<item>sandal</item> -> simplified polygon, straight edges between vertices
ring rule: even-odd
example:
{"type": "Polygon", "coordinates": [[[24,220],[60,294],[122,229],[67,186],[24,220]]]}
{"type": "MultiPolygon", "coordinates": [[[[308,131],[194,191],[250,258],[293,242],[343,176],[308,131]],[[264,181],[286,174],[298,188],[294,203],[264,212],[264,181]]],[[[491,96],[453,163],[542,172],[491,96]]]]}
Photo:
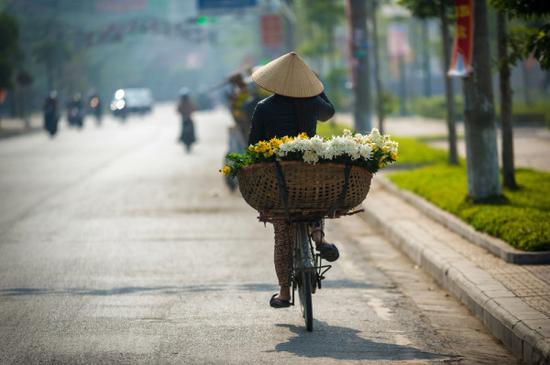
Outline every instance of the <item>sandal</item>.
{"type": "Polygon", "coordinates": [[[337,248],[334,244],[325,242],[322,243],[316,246],[317,251],[321,252],[320,253],[321,258],[322,258],[330,262],[336,261],[339,257],[339,252],[337,248]]]}
{"type": "Polygon", "coordinates": [[[273,295],[270,300],[270,306],[274,308],[285,308],[290,306],[291,305],[289,300],[283,300],[275,297],[278,295],[277,293],[273,295]]]}

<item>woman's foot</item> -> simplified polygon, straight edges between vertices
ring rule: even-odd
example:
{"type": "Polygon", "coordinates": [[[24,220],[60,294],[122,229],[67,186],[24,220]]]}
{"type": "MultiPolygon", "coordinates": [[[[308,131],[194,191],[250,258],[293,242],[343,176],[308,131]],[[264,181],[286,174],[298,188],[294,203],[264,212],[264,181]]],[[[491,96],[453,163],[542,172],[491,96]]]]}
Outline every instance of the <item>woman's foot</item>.
{"type": "Polygon", "coordinates": [[[316,245],[316,249],[320,252],[321,259],[322,258],[330,262],[336,261],[339,257],[339,252],[338,248],[334,244],[326,242],[322,242],[322,243],[316,245]]]}
{"type": "Polygon", "coordinates": [[[322,229],[316,226],[311,233],[311,237],[316,244],[316,248],[320,253],[320,257],[330,262],[336,261],[339,257],[339,252],[335,244],[329,243],[324,240],[324,233],[322,229]]]}
{"type": "Polygon", "coordinates": [[[290,306],[290,300],[288,299],[284,299],[280,298],[278,294],[275,294],[271,297],[270,302],[270,306],[274,308],[285,308],[290,306]]]}

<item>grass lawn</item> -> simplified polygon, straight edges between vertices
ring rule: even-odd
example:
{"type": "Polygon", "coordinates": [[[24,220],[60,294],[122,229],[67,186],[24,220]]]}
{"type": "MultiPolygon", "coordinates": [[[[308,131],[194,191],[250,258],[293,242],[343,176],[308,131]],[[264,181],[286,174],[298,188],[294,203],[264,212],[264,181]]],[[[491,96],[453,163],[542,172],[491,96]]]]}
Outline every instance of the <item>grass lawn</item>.
{"type": "MultiPolygon", "coordinates": [[[[410,170],[391,173],[388,177],[399,187],[416,193],[439,207],[452,213],[478,230],[499,238],[519,249],[529,251],[550,250],[550,173],[546,173],[527,169],[518,169],[516,175],[517,182],[521,188],[517,191],[504,190],[503,194],[506,199],[506,203],[498,204],[473,204],[466,199],[467,191],[466,169],[463,162],[461,166],[449,166],[444,163],[435,163],[431,165],[410,170]]],[[[398,162],[402,156],[407,160],[407,155],[410,151],[402,150],[398,162]]]]}
{"type": "Polygon", "coordinates": [[[328,122],[318,122],[316,129],[316,134],[320,136],[325,138],[329,138],[335,135],[342,135],[344,129],[350,129],[350,130],[354,129],[343,124],[330,121],[328,122]]]}

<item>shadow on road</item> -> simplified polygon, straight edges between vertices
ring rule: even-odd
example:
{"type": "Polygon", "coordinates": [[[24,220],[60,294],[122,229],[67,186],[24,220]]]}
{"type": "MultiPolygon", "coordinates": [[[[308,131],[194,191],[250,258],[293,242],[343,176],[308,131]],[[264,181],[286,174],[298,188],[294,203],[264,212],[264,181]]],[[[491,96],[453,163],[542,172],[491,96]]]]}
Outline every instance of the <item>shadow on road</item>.
{"type": "Polygon", "coordinates": [[[440,360],[458,357],[454,355],[431,353],[413,347],[387,343],[376,342],[359,336],[360,331],[346,327],[332,326],[320,321],[314,321],[314,332],[309,333],[304,328],[286,324],[276,324],[277,327],[287,328],[296,335],[286,342],[279,344],[275,347],[275,352],[288,352],[302,357],[315,358],[325,357],[344,360],[440,360]]]}
{"type": "MultiPolygon", "coordinates": [[[[179,294],[187,292],[202,292],[232,290],[267,292],[271,292],[277,290],[278,286],[271,283],[246,283],[242,284],[214,284],[174,286],[138,287],[120,287],[105,289],[79,288],[10,288],[0,289],[0,297],[15,296],[38,295],[64,295],[101,296],[120,295],[143,294],[145,293],[163,295],[172,294],[179,294]]],[[[373,284],[358,281],[348,280],[337,280],[323,283],[327,288],[348,288],[363,289],[380,288],[380,286],[373,284]]]]}

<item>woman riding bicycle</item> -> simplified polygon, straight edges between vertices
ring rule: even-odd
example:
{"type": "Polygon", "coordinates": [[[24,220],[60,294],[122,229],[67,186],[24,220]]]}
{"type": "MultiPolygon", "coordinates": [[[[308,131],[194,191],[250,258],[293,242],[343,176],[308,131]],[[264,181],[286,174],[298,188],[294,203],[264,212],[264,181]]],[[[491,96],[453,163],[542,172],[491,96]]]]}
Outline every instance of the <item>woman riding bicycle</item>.
{"type": "MultiPolygon", "coordinates": [[[[313,72],[295,52],[290,52],[261,67],[252,74],[252,80],[264,89],[274,93],[257,104],[252,117],[252,123],[248,144],[254,144],[262,140],[269,140],[274,137],[295,136],[305,132],[310,137],[315,135],[317,121],[326,121],[334,115],[334,107],[324,93],[324,86],[313,72]]],[[[280,287],[279,293],[273,295],[269,304],[276,309],[290,306],[290,282],[291,250],[293,237],[292,226],[285,221],[274,221],[275,245],[274,255],[275,267],[280,287]]],[[[323,224],[321,220],[310,226],[310,233],[322,258],[328,261],[335,261],[339,256],[338,250],[334,244],[324,241],[323,224]]]]}

